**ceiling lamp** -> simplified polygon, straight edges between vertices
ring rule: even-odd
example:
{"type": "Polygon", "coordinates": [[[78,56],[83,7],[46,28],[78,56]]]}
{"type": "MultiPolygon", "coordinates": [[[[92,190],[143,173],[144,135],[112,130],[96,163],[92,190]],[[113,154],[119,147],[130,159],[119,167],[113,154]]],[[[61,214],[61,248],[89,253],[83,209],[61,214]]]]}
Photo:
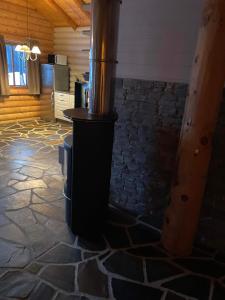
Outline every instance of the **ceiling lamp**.
{"type": "MultiPolygon", "coordinates": [[[[16,45],[15,50],[16,51],[20,52],[25,54],[26,55],[21,55],[21,58],[24,59],[33,61],[37,60],[39,54],[40,56],[41,52],[37,44],[33,44],[34,42],[29,38],[27,38],[27,41],[23,44],[22,45],[20,44],[16,45]],[[32,44],[34,45],[31,45],[32,44]]],[[[28,0],[27,1],[27,37],[29,37],[29,28],[28,24],[29,19],[29,15],[28,0]]]]}
{"type": "Polygon", "coordinates": [[[15,51],[20,52],[25,54],[26,55],[21,55],[22,60],[24,57],[26,60],[30,60],[33,61],[37,60],[39,54],[40,56],[41,52],[38,46],[37,45],[33,45],[31,49],[30,43],[31,45],[31,41],[28,41],[21,45],[19,44],[15,47],[15,51]]]}

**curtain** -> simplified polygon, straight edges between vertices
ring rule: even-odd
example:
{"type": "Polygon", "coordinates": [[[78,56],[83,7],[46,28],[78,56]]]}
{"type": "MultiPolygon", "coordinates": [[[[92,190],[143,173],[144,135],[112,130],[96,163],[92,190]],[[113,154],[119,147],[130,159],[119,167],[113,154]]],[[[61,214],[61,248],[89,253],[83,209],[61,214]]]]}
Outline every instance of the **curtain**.
{"type": "MultiPolygon", "coordinates": [[[[37,60],[34,61],[28,60],[27,65],[27,69],[28,87],[29,93],[35,95],[40,95],[40,62],[39,55],[37,59],[37,60]]],[[[34,42],[36,41],[31,41],[30,44],[31,49],[33,45],[38,43],[34,42]]],[[[33,53],[32,56],[33,58],[33,53]]]]}
{"type": "Polygon", "coordinates": [[[4,96],[5,95],[10,95],[9,85],[8,78],[8,67],[7,62],[6,49],[5,44],[4,37],[0,35],[0,95],[4,96]]]}

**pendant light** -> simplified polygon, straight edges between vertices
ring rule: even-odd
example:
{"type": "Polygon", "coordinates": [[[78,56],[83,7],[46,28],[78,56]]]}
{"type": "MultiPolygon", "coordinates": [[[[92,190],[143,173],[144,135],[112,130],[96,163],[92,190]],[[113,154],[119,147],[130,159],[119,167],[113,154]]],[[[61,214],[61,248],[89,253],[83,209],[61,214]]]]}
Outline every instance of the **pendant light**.
{"type": "Polygon", "coordinates": [[[39,54],[40,56],[41,52],[37,44],[34,43],[29,37],[29,13],[28,0],[27,1],[27,41],[25,41],[22,45],[20,44],[16,45],[15,50],[15,51],[20,52],[25,54],[26,55],[21,55],[21,58],[24,59],[24,57],[27,61],[29,60],[33,61],[37,60],[39,54]]]}

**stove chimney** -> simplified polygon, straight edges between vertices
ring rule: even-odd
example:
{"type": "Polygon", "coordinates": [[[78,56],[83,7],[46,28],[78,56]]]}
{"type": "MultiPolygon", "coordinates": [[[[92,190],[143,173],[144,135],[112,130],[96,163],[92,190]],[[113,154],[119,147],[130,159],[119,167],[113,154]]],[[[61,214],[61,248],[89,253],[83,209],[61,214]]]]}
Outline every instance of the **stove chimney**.
{"type": "Polygon", "coordinates": [[[89,109],[90,113],[103,115],[107,115],[113,112],[112,85],[112,80],[115,76],[116,58],[117,49],[118,27],[119,22],[120,0],[92,0],[92,29],[91,40],[90,63],[90,105],[89,109]]]}

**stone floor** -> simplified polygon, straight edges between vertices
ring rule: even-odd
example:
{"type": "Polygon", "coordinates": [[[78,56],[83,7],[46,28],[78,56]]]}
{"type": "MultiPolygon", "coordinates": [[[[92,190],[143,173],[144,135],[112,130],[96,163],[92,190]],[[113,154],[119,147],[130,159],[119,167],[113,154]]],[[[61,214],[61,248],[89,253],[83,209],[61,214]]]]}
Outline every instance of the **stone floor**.
{"type": "Polygon", "coordinates": [[[58,123],[47,123],[43,121],[32,121],[0,126],[0,300],[5,299],[80,300],[108,299],[129,300],[194,300],[225,300],[225,254],[221,252],[215,252],[210,249],[195,248],[191,257],[176,258],[169,256],[160,244],[160,233],[161,219],[155,216],[143,216],[133,217],[113,207],[109,209],[109,221],[100,240],[94,243],[72,235],[64,221],[64,200],[62,194],[63,181],[60,168],[57,159],[57,147],[71,130],[70,125],[58,123]]]}

